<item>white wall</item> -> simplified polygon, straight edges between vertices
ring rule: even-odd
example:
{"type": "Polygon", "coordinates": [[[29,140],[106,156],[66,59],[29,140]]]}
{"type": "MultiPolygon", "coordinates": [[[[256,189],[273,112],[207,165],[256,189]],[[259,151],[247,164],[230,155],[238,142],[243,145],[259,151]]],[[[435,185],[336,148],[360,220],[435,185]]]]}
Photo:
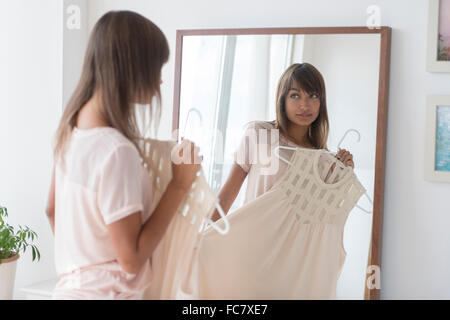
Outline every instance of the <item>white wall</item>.
{"type": "Polygon", "coordinates": [[[425,71],[428,0],[340,0],[338,6],[335,0],[319,0],[311,2],[306,0],[222,1],[199,0],[183,1],[169,0],[160,2],[140,0],[98,0],[89,2],[89,23],[91,27],[103,13],[111,9],[129,9],[142,13],[161,27],[169,40],[172,56],[163,71],[164,86],[163,91],[164,111],[161,132],[163,136],[170,136],[171,124],[174,66],[175,38],[177,29],[205,28],[287,27],[350,26],[365,26],[367,19],[366,8],[371,5],[378,5],[381,10],[381,25],[392,26],[392,46],[386,165],[385,210],[384,217],[381,292],[381,299],[414,299],[427,298],[450,299],[450,275],[448,271],[450,264],[450,234],[447,229],[450,224],[450,202],[446,200],[450,192],[450,184],[430,183],[423,180],[425,105],[425,94],[450,94],[450,74],[430,74],[425,71]]]}
{"type": "MultiPolygon", "coordinates": [[[[418,299],[423,298],[450,299],[450,275],[448,271],[450,264],[450,234],[447,229],[450,224],[450,202],[446,201],[450,191],[450,184],[425,182],[423,178],[425,107],[425,94],[450,94],[450,74],[428,74],[425,68],[426,50],[427,0],[340,0],[338,6],[334,0],[319,0],[312,2],[306,0],[242,1],[235,0],[216,2],[205,0],[176,1],[116,0],[89,0],[89,27],[105,12],[111,9],[130,9],[140,12],[159,25],[168,38],[171,50],[170,60],[163,70],[163,99],[164,107],[160,138],[170,137],[172,109],[175,39],[176,29],[203,28],[353,26],[366,25],[366,8],[373,3],[381,8],[381,24],[393,27],[388,129],[384,226],[383,234],[382,299],[418,299]]],[[[53,255],[53,239],[44,214],[51,163],[51,139],[60,116],[62,96],[62,43],[61,0],[11,0],[2,2],[1,10],[7,2],[10,31],[10,39],[7,43],[8,53],[8,90],[10,99],[6,100],[6,93],[1,91],[0,122],[0,140],[2,151],[6,150],[6,156],[0,157],[0,201],[11,209],[11,223],[27,224],[39,233],[42,261],[33,265],[29,254],[19,261],[16,288],[54,276],[53,255]]]]}
{"type": "MultiPolygon", "coordinates": [[[[9,223],[15,226],[26,225],[38,233],[39,238],[37,244],[41,253],[41,262],[32,262],[30,251],[21,257],[17,266],[14,298],[24,298],[19,289],[32,283],[55,277],[53,246],[53,237],[44,211],[50,180],[52,161],[51,143],[61,112],[62,90],[62,55],[61,2],[57,0],[37,1],[14,0],[2,2],[1,11],[5,15],[8,39],[1,42],[0,52],[6,51],[6,62],[0,73],[7,76],[6,91],[0,96],[0,146],[1,150],[0,163],[0,203],[8,208],[10,216],[9,223]]],[[[6,87],[3,82],[1,88],[6,87]]]]}
{"type": "MultiPolygon", "coordinates": [[[[380,34],[347,34],[345,35],[305,35],[304,56],[300,61],[312,63],[323,75],[326,87],[327,107],[330,124],[330,131],[328,139],[328,147],[335,151],[340,140],[348,129],[356,129],[362,135],[359,144],[354,133],[349,135],[340,147],[351,150],[355,160],[355,172],[370,198],[373,199],[376,143],[376,134],[378,99],[379,62],[380,58],[380,34]]],[[[367,263],[371,238],[372,216],[355,207],[350,213],[347,219],[344,230],[344,245],[347,255],[337,286],[337,299],[364,299],[367,263]]],[[[358,203],[364,208],[371,209],[368,201],[363,196],[358,203]]]]}
{"type": "Polygon", "coordinates": [[[351,150],[358,168],[369,170],[375,170],[376,127],[377,123],[378,91],[380,49],[380,34],[346,34],[344,35],[305,35],[305,53],[302,62],[308,62],[314,65],[323,75],[326,87],[327,107],[330,123],[330,130],[328,138],[328,147],[332,150],[336,150],[340,140],[348,129],[355,129],[361,133],[361,143],[357,143],[356,135],[351,132],[340,147],[351,150]]]}

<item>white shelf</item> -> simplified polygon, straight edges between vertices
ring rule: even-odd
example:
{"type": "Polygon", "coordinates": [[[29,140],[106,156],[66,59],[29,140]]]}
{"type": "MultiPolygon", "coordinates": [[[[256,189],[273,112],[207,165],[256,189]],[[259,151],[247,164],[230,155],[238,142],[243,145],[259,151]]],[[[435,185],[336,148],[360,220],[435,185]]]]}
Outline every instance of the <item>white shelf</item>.
{"type": "Polygon", "coordinates": [[[52,279],[34,284],[31,285],[23,288],[20,290],[26,294],[26,299],[29,300],[51,300],[53,290],[55,287],[59,279],[55,278],[57,279],[52,279]]]}

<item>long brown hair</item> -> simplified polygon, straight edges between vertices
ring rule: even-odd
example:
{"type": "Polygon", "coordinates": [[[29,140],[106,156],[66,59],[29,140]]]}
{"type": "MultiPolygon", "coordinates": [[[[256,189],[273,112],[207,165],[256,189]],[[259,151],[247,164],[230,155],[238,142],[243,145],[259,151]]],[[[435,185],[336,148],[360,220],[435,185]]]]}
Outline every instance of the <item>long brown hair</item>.
{"type": "Polygon", "coordinates": [[[321,149],[327,149],[327,141],[329,129],[329,124],[327,112],[325,84],[324,80],[320,72],[312,65],[308,63],[297,63],[290,66],[282,75],[278,83],[276,98],[276,120],[272,122],[276,128],[280,130],[282,134],[287,135],[289,123],[289,120],[287,116],[285,103],[286,97],[295,80],[305,92],[309,94],[315,93],[319,96],[320,102],[320,109],[318,117],[310,126],[308,137],[314,148],[321,149]]]}
{"type": "Polygon", "coordinates": [[[68,141],[76,124],[77,116],[82,107],[98,92],[100,96],[100,109],[103,119],[107,125],[116,129],[135,144],[141,153],[138,141],[148,130],[152,119],[157,126],[161,115],[161,98],[160,87],[161,71],[163,64],[167,62],[169,55],[169,46],[166,38],[160,29],[152,22],[138,13],[127,11],[110,11],[102,16],[95,25],[89,39],[79,82],[66,107],[61,118],[55,137],[54,155],[55,159],[61,156],[63,160],[68,141]],[[156,109],[152,104],[156,97],[156,109]]]}

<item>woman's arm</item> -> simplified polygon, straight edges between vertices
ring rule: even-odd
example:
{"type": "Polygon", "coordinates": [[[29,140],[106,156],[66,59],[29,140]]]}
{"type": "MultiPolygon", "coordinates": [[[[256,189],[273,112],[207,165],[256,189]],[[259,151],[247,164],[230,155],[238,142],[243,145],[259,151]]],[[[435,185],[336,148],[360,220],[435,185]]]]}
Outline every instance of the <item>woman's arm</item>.
{"type": "MultiPolygon", "coordinates": [[[[224,185],[221,189],[218,196],[219,202],[225,214],[228,212],[236,198],[239,193],[241,187],[248,173],[242,169],[238,164],[234,163],[230,173],[224,185]]],[[[211,218],[214,222],[221,218],[219,213],[216,209],[211,218]]]]}
{"type": "Polygon", "coordinates": [[[179,155],[184,159],[183,154],[184,147],[192,151],[187,162],[176,165],[172,163],[172,174],[173,176],[153,213],[143,226],[141,223],[141,212],[134,213],[122,219],[108,225],[108,231],[112,239],[112,242],[116,257],[122,268],[128,273],[134,274],[138,273],[142,266],[151,256],[154,250],[158,245],[185,195],[189,190],[196,177],[196,173],[201,169],[201,161],[198,155],[199,149],[192,143],[185,139],[180,146],[181,150],[179,155]],[[191,143],[191,147],[187,146],[191,143]]]}
{"type": "Polygon", "coordinates": [[[45,212],[48,218],[53,233],[53,235],[55,231],[54,228],[55,221],[54,223],[55,205],[55,167],[53,167],[51,181],[50,189],[48,194],[48,198],[45,212]]]}
{"type": "Polygon", "coordinates": [[[140,269],[144,263],[148,260],[162,238],[170,222],[178,208],[184,196],[189,189],[181,187],[171,181],[159,202],[153,213],[143,226],[141,223],[141,212],[137,212],[123,219],[108,225],[108,231],[112,239],[113,245],[118,262],[127,273],[136,274],[140,269]]]}

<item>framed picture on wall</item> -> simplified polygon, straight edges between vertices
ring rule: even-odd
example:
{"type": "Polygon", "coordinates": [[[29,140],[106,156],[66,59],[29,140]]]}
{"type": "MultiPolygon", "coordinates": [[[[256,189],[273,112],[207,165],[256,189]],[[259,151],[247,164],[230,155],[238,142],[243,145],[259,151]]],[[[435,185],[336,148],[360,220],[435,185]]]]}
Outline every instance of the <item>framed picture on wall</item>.
{"type": "Polygon", "coordinates": [[[427,53],[427,71],[432,72],[450,72],[450,0],[429,0],[428,38],[427,53]]]}
{"type": "Polygon", "coordinates": [[[425,140],[425,179],[429,181],[450,182],[450,95],[429,95],[427,99],[426,135],[425,140]]]}

